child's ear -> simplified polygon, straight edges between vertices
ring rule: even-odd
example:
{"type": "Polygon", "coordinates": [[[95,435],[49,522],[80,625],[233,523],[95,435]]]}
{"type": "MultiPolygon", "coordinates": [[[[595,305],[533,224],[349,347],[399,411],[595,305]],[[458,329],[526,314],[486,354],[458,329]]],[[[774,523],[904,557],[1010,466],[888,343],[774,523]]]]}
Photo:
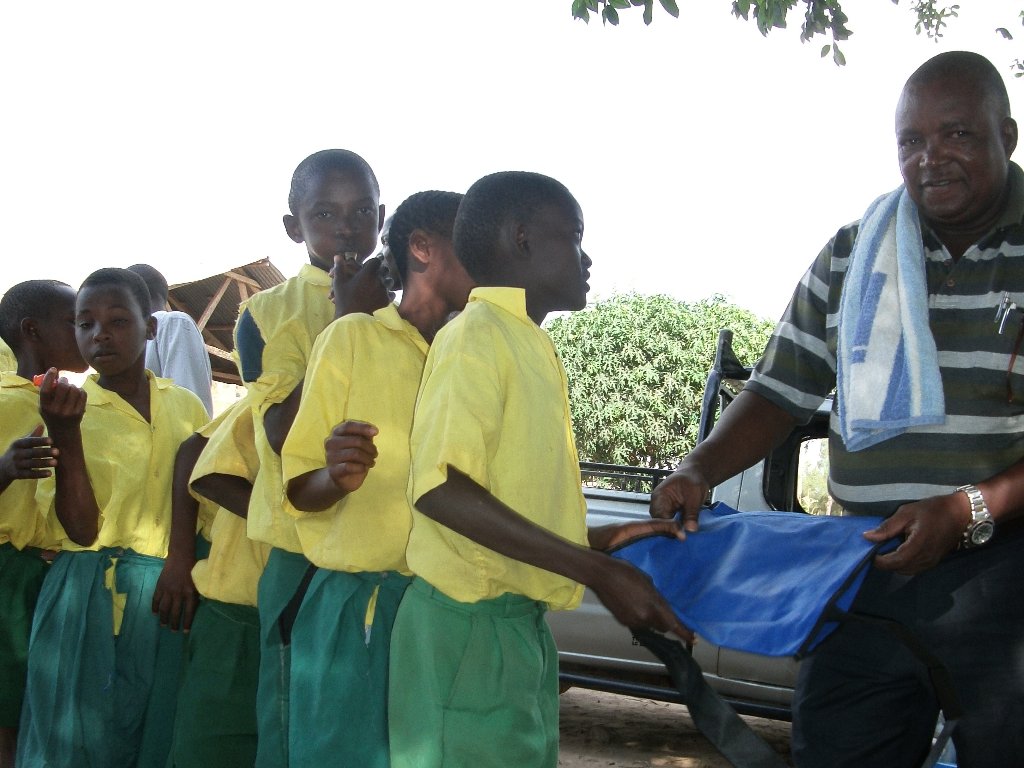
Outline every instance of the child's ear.
{"type": "Polygon", "coordinates": [[[290,214],[283,215],[283,224],[287,234],[296,243],[304,243],[304,238],[298,218],[290,214]]]}
{"type": "Polygon", "coordinates": [[[412,269],[416,269],[416,265],[425,266],[431,261],[431,240],[429,235],[420,229],[414,229],[410,235],[408,241],[409,255],[411,259],[409,266],[412,269]]]}
{"type": "Polygon", "coordinates": [[[385,210],[385,206],[382,204],[378,204],[378,234],[382,231],[386,219],[385,210]]]}
{"type": "Polygon", "coordinates": [[[147,331],[146,338],[148,340],[153,340],[155,337],[157,326],[157,319],[153,316],[149,314],[146,324],[147,331]]]}
{"type": "Polygon", "coordinates": [[[521,222],[513,222],[507,225],[503,234],[503,239],[506,240],[509,247],[509,252],[519,258],[528,259],[530,255],[529,242],[527,236],[527,227],[521,222]]]}
{"type": "Polygon", "coordinates": [[[26,317],[21,320],[20,325],[20,330],[22,337],[32,343],[39,343],[42,339],[38,327],[37,322],[34,318],[26,317]]]}

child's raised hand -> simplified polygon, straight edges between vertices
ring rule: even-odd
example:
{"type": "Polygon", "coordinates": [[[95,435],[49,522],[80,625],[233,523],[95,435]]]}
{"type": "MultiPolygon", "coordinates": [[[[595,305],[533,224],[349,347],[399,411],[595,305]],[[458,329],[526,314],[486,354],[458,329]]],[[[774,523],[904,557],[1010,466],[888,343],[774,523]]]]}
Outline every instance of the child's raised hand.
{"type": "Polygon", "coordinates": [[[368,472],[375,464],[378,451],[372,439],[378,434],[378,429],[373,425],[363,421],[348,420],[337,425],[325,441],[326,468],[333,484],[346,493],[354,491],[361,486],[368,472]]]}
{"type": "Polygon", "coordinates": [[[48,477],[52,474],[52,468],[56,466],[58,450],[53,447],[51,438],[43,435],[44,427],[40,423],[31,433],[12,442],[8,449],[0,457],[0,486],[5,486],[12,481],[20,479],[36,479],[48,477]]]}
{"type": "Polygon", "coordinates": [[[50,368],[46,373],[40,386],[40,413],[50,433],[78,425],[84,413],[87,396],[85,391],[71,384],[65,378],[58,378],[58,369],[50,368]]]}
{"type": "Polygon", "coordinates": [[[369,258],[361,264],[346,259],[345,255],[338,254],[334,258],[334,266],[331,271],[332,283],[331,297],[335,304],[335,318],[348,314],[359,313],[370,314],[388,304],[391,299],[384,285],[381,272],[383,261],[378,257],[369,258]]]}

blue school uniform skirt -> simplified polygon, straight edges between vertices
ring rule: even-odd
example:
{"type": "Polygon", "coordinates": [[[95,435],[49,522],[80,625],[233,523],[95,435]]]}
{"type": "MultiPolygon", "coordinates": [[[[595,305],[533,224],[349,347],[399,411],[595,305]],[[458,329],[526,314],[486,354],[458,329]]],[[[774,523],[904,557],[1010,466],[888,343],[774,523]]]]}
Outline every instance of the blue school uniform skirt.
{"type": "Polygon", "coordinates": [[[158,617],[151,612],[152,597],[164,560],[126,550],[108,549],[96,552],[62,552],[56,557],[41,592],[32,629],[27,686],[22,723],[19,734],[17,764],[23,768],[162,768],[166,763],[175,711],[175,696],[183,652],[182,635],[160,627],[158,617]],[[115,636],[115,617],[121,610],[118,631],[115,636]]]}

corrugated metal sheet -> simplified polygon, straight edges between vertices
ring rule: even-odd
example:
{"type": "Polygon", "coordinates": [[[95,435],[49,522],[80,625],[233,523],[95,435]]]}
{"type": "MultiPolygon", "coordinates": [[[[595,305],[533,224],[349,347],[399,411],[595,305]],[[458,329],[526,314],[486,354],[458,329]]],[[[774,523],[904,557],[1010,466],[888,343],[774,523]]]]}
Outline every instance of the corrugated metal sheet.
{"type": "Polygon", "coordinates": [[[169,292],[171,308],[186,312],[201,326],[207,345],[215,350],[210,353],[213,379],[230,383],[240,383],[236,367],[228,357],[233,350],[233,330],[240,302],[252,294],[283,282],[286,277],[267,259],[262,259],[218,274],[187,283],[171,286],[169,292]]]}

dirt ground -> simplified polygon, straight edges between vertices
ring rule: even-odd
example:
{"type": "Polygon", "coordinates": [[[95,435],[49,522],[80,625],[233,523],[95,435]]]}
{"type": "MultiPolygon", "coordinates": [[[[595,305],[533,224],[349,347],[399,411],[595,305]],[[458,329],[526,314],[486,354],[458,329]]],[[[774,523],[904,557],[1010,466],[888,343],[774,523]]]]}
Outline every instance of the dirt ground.
{"type": "MultiPolygon", "coordinates": [[[[571,689],[561,696],[561,736],[559,766],[563,768],[595,768],[609,766],[617,768],[730,768],[731,764],[702,736],[693,724],[684,706],[580,689],[571,689]]],[[[744,719],[781,754],[788,757],[790,724],[752,717],[744,719]]]]}

